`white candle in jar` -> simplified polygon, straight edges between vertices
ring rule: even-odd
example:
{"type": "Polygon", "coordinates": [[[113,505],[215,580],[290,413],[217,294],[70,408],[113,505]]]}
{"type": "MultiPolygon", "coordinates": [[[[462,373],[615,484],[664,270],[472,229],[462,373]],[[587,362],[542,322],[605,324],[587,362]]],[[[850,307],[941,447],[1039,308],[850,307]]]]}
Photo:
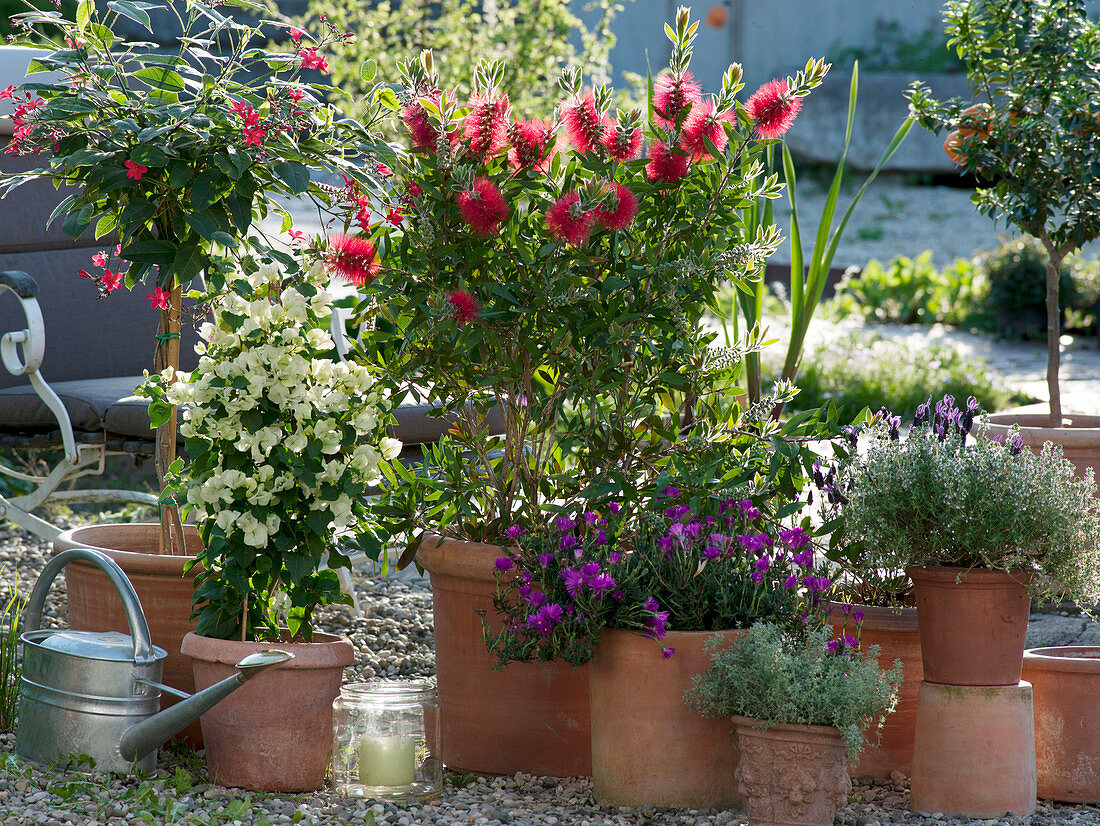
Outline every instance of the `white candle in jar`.
{"type": "Polygon", "coordinates": [[[374,736],[366,735],[359,741],[359,779],[362,784],[370,786],[409,786],[415,781],[415,745],[414,738],[407,736],[374,736]]]}

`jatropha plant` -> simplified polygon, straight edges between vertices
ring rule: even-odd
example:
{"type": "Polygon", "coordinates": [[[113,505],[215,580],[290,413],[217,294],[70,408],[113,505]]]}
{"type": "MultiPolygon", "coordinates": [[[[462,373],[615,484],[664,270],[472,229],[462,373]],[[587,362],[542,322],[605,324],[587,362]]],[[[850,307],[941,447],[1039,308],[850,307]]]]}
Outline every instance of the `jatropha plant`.
{"type": "Polygon", "coordinates": [[[782,188],[758,159],[763,145],[789,128],[803,97],[821,82],[829,65],[813,60],[793,77],[771,82],[742,104],[741,66],[728,67],[718,93],[706,96],[688,70],[697,26],[683,7],[666,31],[673,45],[669,68],[654,80],[646,110],[611,110],[612,89],[586,87],[578,71],[563,72],[563,97],[550,121],[513,115],[500,62],[478,66],[469,95],[441,87],[431,51],[402,64],[404,83],[395,103],[410,140],[409,152],[396,162],[389,201],[375,203],[349,188],[358,237],[330,237],[331,258],[357,263],[345,273],[364,296],[359,315],[375,324],[361,355],[385,362],[403,392],[424,396],[454,422],[448,435],[428,457],[433,472],[395,483],[381,511],[400,530],[439,526],[466,538],[504,542],[506,529],[517,524],[530,528],[543,521],[542,510],[572,500],[617,496],[630,503],[652,493],[672,457],[693,451],[712,462],[736,440],[800,433],[806,425],[747,427],[746,411],[728,402],[736,366],[754,340],[725,349],[712,346],[714,334],[699,330],[699,320],[720,282],[759,279],[764,262],[781,240],[776,226],[763,226],[746,241],[729,230],[750,200],[777,197],[782,188]]]}

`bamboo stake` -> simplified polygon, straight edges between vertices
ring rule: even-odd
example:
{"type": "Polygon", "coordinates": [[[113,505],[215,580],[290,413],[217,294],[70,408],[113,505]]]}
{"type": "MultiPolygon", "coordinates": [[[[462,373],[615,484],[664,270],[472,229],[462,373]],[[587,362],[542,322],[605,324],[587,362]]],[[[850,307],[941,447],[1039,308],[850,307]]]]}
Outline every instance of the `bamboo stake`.
{"type": "MultiPolygon", "coordinates": [[[[182,304],[182,285],[174,284],[171,290],[168,308],[160,310],[153,369],[159,374],[169,368],[173,379],[179,365],[180,323],[182,304]]],[[[176,411],[173,407],[172,413],[167,421],[156,429],[156,469],[160,488],[164,490],[167,472],[176,455],[176,411]]],[[[173,504],[161,504],[159,510],[161,531],[158,554],[185,554],[181,524],[177,507],[173,504]]]]}

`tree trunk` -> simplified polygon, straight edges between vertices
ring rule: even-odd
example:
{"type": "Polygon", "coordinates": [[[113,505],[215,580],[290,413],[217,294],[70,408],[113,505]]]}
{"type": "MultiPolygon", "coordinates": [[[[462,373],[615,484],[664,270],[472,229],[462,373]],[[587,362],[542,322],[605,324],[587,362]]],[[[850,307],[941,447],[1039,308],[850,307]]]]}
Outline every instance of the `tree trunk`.
{"type": "Polygon", "coordinates": [[[1060,268],[1065,256],[1065,250],[1055,247],[1045,230],[1039,236],[1048,253],[1048,261],[1046,267],[1047,352],[1047,383],[1050,402],[1050,421],[1052,427],[1060,427],[1062,423],[1062,413],[1059,382],[1061,317],[1059,303],[1059,284],[1060,268]]]}
{"type": "MultiPolygon", "coordinates": [[[[154,359],[154,370],[159,374],[170,368],[173,378],[179,366],[180,323],[182,299],[182,286],[177,284],[172,287],[168,309],[161,309],[160,312],[154,359]]],[[[165,488],[167,472],[176,455],[176,436],[177,422],[175,408],[167,421],[156,429],[156,470],[161,491],[165,488]]],[[[185,554],[185,548],[182,538],[182,526],[175,504],[164,504],[163,498],[159,510],[161,529],[159,553],[164,554],[185,554]]]]}

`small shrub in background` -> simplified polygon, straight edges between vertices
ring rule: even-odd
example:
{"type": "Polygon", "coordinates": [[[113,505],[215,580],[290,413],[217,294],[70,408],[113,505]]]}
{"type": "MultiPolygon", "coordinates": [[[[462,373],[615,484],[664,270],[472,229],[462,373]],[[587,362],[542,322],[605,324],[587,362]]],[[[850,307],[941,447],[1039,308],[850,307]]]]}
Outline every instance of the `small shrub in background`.
{"type": "MultiPolygon", "coordinates": [[[[1028,400],[1009,390],[982,360],[967,356],[948,342],[935,342],[916,350],[906,342],[893,340],[877,334],[850,332],[829,340],[827,347],[817,346],[804,360],[797,384],[800,391],[789,405],[792,411],[813,409],[831,402],[837,404],[839,421],[851,421],[865,408],[877,410],[884,405],[906,418],[914,415],[918,406],[931,395],[951,394],[958,398],[976,397],[985,410],[995,411],[1028,400]]],[[[779,375],[780,354],[764,350],[765,372],[770,378],[779,375]]]]}
{"type": "MultiPolygon", "coordinates": [[[[996,249],[979,255],[980,265],[987,274],[989,281],[988,307],[994,332],[1010,338],[1034,339],[1046,337],[1046,304],[1045,269],[1049,256],[1038,240],[1027,237],[1021,237],[1004,242],[996,249]]],[[[1068,306],[1076,306],[1078,299],[1069,258],[1060,266],[1059,306],[1063,314],[1068,306]]]]}
{"type": "Polygon", "coordinates": [[[0,733],[13,732],[14,728],[20,690],[21,666],[17,660],[17,649],[19,638],[19,625],[26,599],[21,599],[13,586],[0,612],[0,733]]]}

